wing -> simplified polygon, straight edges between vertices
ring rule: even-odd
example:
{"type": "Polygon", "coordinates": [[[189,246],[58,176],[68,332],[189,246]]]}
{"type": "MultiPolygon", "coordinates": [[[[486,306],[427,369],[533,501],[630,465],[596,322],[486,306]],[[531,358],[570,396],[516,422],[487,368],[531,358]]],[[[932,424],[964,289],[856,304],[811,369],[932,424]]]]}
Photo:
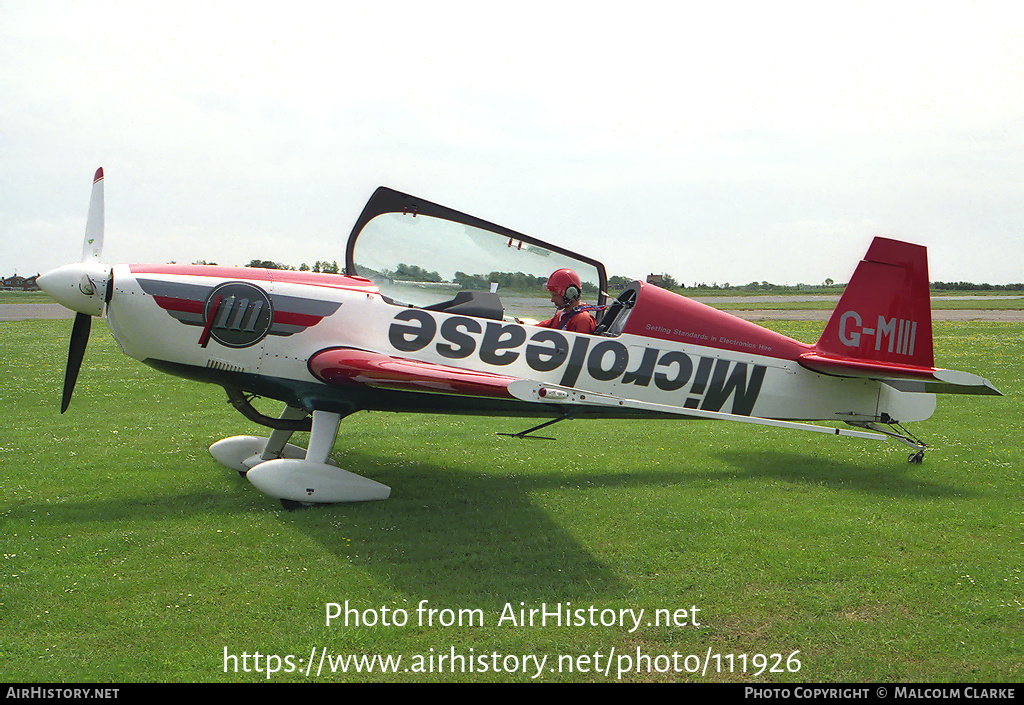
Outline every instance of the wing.
{"type": "Polygon", "coordinates": [[[755,417],[690,409],[661,404],[650,403],[512,377],[393,357],[383,354],[349,348],[331,348],[313,355],[308,363],[311,373],[323,382],[334,385],[360,384],[389,389],[511,399],[553,406],[600,407],[606,410],[626,409],[686,417],[733,421],[824,433],[831,435],[878,439],[885,438],[878,434],[755,417]]]}
{"type": "Polygon", "coordinates": [[[334,385],[359,384],[399,390],[514,399],[508,388],[517,378],[470,370],[432,363],[392,357],[387,355],[349,348],[330,348],[317,353],[311,357],[308,364],[310,372],[323,382],[334,385]]]}

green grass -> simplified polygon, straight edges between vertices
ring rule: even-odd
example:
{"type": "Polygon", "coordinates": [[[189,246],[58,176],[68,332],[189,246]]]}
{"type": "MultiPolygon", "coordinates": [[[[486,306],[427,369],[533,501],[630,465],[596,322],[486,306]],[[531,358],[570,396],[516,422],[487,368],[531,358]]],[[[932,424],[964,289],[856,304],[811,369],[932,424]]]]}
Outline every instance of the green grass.
{"type": "Polygon", "coordinates": [[[44,292],[40,291],[23,292],[21,291],[0,291],[0,304],[17,303],[54,303],[54,299],[44,292]]]}
{"type": "MultiPolygon", "coordinates": [[[[631,673],[623,681],[1021,681],[1024,629],[1021,466],[1024,324],[935,324],[937,364],[987,375],[1008,397],[943,397],[934,418],[912,428],[933,446],[922,465],[909,465],[902,446],[727,424],[665,421],[579,421],[554,426],[557,442],[512,440],[493,433],[525,428],[522,420],[361,413],[344,420],[334,452],[339,464],[394,487],[389,501],[288,512],[211,458],[205,448],[221,436],[261,432],[229,408],[220,389],[163,376],[121,355],[102,323],[95,326],[71,410],[61,417],[58,408],[70,321],[0,323],[5,372],[0,389],[6,412],[0,432],[0,671],[5,681],[263,681],[261,673],[224,672],[224,652],[274,654],[308,660],[310,652],[401,655],[407,665],[422,654],[547,654],[549,669],[560,655],[645,655],[730,654],[798,654],[801,671],[782,673],[631,673]],[[700,626],[642,626],[632,633],[618,627],[497,625],[504,605],[522,603],[609,609],[699,609],[700,626]],[[347,601],[362,611],[408,610],[407,626],[325,626],[325,603],[347,601]],[[433,608],[480,610],[484,625],[418,626],[415,608],[424,599],[433,608]]],[[[526,674],[403,672],[395,674],[275,674],[274,681],[522,681],[526,674]]],[[[776,322],[770,326],[797,339],[816,340],[824,322],[776,322]]],[[[542,681],[608,681],[590,662],[588,672],[542,673],[542,681]]]]}

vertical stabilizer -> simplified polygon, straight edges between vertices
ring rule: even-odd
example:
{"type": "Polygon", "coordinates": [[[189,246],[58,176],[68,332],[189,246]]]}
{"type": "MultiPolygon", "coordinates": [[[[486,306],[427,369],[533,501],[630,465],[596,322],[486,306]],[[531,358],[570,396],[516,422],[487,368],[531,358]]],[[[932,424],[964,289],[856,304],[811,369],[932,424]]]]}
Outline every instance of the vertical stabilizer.
{"type": "Polygon", "coordinates": [[[877,236],[856,270],[816,347],[818,355],[929,368],[934,366],[927,257],[926,247],[877,236]]]}

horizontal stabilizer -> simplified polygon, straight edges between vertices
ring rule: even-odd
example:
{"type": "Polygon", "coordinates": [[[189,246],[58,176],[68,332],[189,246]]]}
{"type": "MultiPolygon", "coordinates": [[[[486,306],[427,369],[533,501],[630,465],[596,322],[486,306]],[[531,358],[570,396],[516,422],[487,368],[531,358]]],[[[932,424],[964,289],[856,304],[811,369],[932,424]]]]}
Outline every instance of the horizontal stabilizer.
{"type": "Polygon", "coordinates": [[[817,372],[835,376],[868,378],[884,382],[900,391],[909,392],[993,395],[1002,395],[987,379],[969,373],[945,369],[928,368],[894,364],[847,358],[833,358],[814,353],[806,353],[798,359],[801,365],[817,372]]]}

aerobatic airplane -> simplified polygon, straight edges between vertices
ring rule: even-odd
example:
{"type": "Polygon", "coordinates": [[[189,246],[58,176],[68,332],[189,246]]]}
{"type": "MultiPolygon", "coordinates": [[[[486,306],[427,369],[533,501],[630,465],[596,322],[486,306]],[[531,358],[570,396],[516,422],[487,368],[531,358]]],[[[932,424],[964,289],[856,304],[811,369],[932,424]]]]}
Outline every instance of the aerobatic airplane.
{"type": "Polygon", "coordinates": [[[935,393],[1000,394],[985,378],[934,367],[926,248],[877,237],[861,261],[818,342],[802,343],[653,285],[635,281],[610,301],[605,268],[599,261],[421,199],[381,187],[371,197],[348,238],[344,275],[201,265],[102,264],[103,169],[94,178],[82,260],[39,276],[39,285],[75,313],[61,409],[66,411],[83,358],[93,316],[106,316],[112,334],[127,355],[169,374],[223,386],[231,403],[248,418],[270,428],[269,437],[234,436],[214,443],[209,450],[220,463],[245,475],[256,488],[288,505],[386,499],[391,488],[335,466],[329,457],[342,418],[359,410],[469,414],[534,418],[542,422],[513,436],[524,437],[557,421],[589,417],[709,419],[736,421],[862,438],[893,438],[912,447],[911,461],[920,463],[925,446],[899,424],[929,419],[935,408],[935,393]],[[597,324],[590,333],[531,325],[506,314],[501,281],[542,289],[549,274],[572,269],[597,324]],[[250,403],[257,396],[285,403],[280,418],[264,415],[250,403]],[[306,450],[288,442],[295,431],[311,433],[306,450]],[[842,427],[820,426],[807,421],[844,422],[842,427]]]}

